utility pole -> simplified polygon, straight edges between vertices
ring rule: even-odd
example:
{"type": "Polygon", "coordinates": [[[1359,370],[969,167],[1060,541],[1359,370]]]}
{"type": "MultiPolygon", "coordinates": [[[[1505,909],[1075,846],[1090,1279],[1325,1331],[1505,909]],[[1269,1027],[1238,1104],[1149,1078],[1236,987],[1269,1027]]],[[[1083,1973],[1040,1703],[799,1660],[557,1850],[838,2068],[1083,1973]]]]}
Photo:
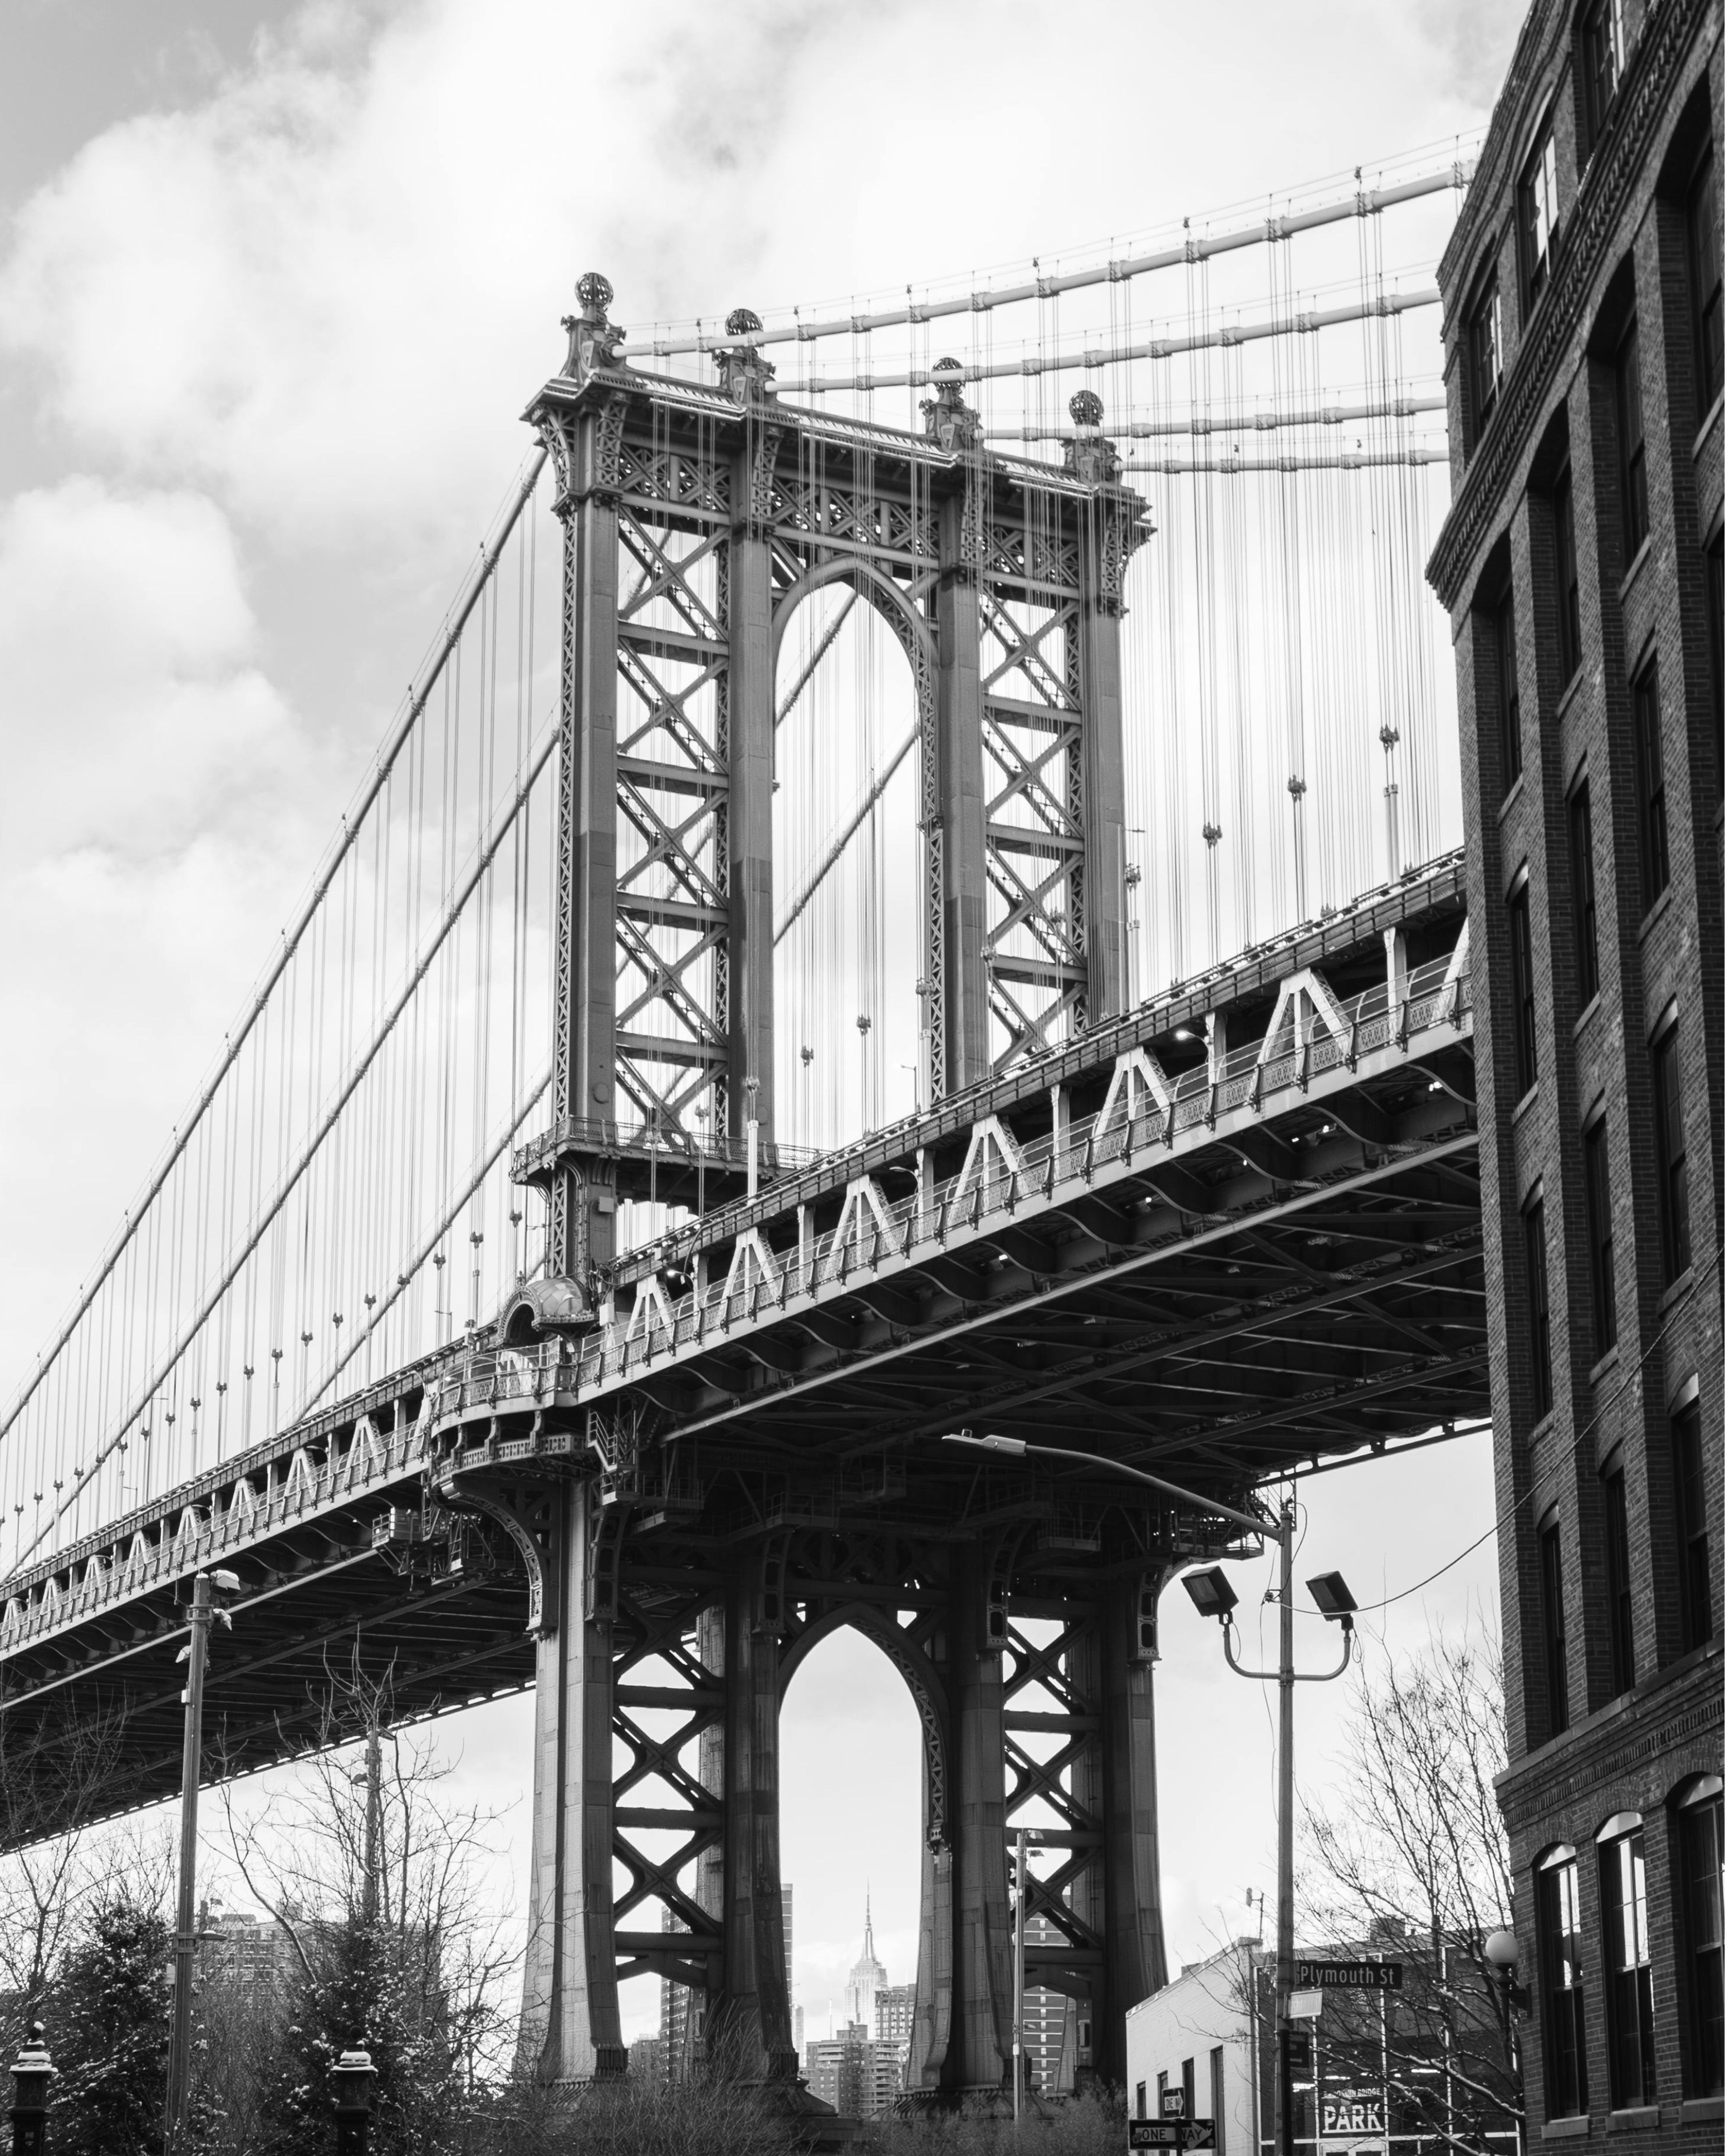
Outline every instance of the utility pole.
{"type": "Polygon", "coordinates": [[[230,1624],[227,1613],[214,1605],[213,1588],[236,1591],[240,1583],[232,1572],[218,1571],[213,1575],[198,1573],[193,1580],[189,1644],[181,1655],[188,1663],[187,1681],[182,1697],[185,1707],[178,1883],[174,1956],[174,2001],[167,2080],[165,2137],[167,2156],[180,2156],[185,2146],[186,2112],[189,2091],[192,1993],[197,1938],[196,1911],[197,1815],[201,1778],[203,1704],[209,1626],[214,1615],[230,1624]]]}

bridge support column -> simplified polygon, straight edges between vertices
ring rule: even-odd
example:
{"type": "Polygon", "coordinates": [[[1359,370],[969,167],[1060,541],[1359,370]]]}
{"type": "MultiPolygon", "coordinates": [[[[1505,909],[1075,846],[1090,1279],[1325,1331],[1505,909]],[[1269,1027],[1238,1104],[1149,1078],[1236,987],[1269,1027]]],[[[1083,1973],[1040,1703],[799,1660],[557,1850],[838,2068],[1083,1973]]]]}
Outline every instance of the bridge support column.
{"type": "Polygon", "coordinates": [[[723,1616],[726,1711],[719,1773],[724,1809],[722,1858],[717,1883],[724,1942],[722,1986],[708,2010],[706,2056],[745,2082],[794,2089],[798,2062],[792,2038],[783,1932],[778,1809],[779,1689],[777,1637],[762,1624],[757,1563],[745,1559],[731,1568],[723,1616]]]}
{"type": "Polygon", "coordinates": [[[1084,853],[1083,913],[1088,971],[1086,1019],[1093,1025],[1123,1010],[1126,989],[1125,880],[1127,861],[1123,758],[1120,583],[1122,555],[1113,527],[1120,510],[1099,503],[1091,511],[1081,557],[1078,660],[1083,721],[1084,853]]]}
{"type": "Polygon", "coordinates": [[[1101,1645],[1101,1768],[1104,1848],[1101,1920],[1105,1955],[1103,1995],[1092,2003],[1092,2057],[1095,2071],[1106,2084],[1124,2085],[1126,2069],[1124,2018],[1127,2009],[1167,1983],[1167,1969],[1161,1901],[1153,1664],[1142,1646],[1142,1595],[1154,1595],[1157,1584],[1111,1583],[1104,1597],[1101,1645]]]}
{"type": "Polygon", "coordinates": [[[989,1065],[988,985],[983,961],[987,916],[984,777],[983,762],[981,629],[978,572],[974,560],[974,475],[966,472],[963,492],[939,503],[940,578],[935,603],[937,654],[938,796],[942,844],[945,1090],[953,1093],[987,1075],[989,1065]]]}
{"type": "Polygon", "coordinates": [[[989,1636],[991,1548],[987,1544],[963,1546],[955,1557],[951,1612],[951,1691],[954,1729],[948,1800],[953,1844],[950,1898],[954,1927],[952,2031],[942,2087],[952,2093],[1009,2087],[1012,2010],[1012,1924],[1007,1871],[1004,1724],[1002,1641],[989,1636]]]}
{"type": "MultiPolygon", "coordinates": [[[[774,1124],[773,793],[775,706],[771,563],[765,516],[747,514],[732,526],[728,551],[726,621],[729,654],[726,686],[729,786],[725,844],[727,855],[729,1084],[730,1135],[739,1137],[749,1108],[748,1081],[754,1083],[753,1104],[762,1143],[771,1143],[774,1124]]],[[[779,430],[752,417],[733,479],[733,501],[748,513],[771,477],[779,430]]]]}
{"type": "Polygon", "coordinates": [[[598,1499],[593,1482],[567,1484],[558,1493],[561,1517],[550,1558],[557,1592],[543,1592],[537,1656],[529,1927],[517,2057],[542,2082],[576,2082],[620,2076],[627,2069],[627,2051],[621,2039],[613,1938],[612,1645],[609,1625],[588,1615],[593,1517],[598,1499]]]}
{"type": "MultiPolygon", "coordinates": [[[[618,516],[615,496],[606,486],[604,433],[618,417],[605,409],[583,414],[567,451],[557,511],[564,521],[561,740],[556,906],[557,1004],[553,1053],[553,1116],[606,1122],[618,1116],[615,1062],[618,626],[618,516]]],[[[567,1168],[559,1170],[552,1190],[550,1269],[584,1283],[590,1269],[615,1255],[614,1192],[604,1184],[567,1168]]]]}

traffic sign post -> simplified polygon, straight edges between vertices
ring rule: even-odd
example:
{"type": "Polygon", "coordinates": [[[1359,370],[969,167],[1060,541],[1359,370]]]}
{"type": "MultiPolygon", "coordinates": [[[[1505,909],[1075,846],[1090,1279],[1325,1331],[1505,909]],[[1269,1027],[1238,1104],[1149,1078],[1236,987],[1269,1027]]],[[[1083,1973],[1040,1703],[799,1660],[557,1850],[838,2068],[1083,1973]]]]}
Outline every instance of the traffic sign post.
{"type": "Polygon", "coordinates": [[[1159,2149],[1179,2156],[1185,2151],[1213,2151],[1215,2146],[1214,2120],[1172,2116],[1153,2119],[1135,2119],[1128,2122],[1128,2149],[1159,2149]]]}

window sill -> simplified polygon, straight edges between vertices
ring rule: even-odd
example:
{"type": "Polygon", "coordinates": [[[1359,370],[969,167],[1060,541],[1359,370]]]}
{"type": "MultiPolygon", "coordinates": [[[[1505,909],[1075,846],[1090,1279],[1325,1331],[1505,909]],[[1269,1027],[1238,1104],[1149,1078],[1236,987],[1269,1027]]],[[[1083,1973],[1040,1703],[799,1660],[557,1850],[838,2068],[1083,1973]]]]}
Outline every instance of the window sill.
{"type": "Polygon", "coordinates": [[[1553,1407],[1546,1410],[1536,1421],[1528,1433],[1527,1443],[1530,1450],[1536,1446],[1556,1428],[1556,1409],[1553,1407]]]}
{"type": "Polygon", "coordinates": [[[1669,883],[1642,917],[1638,931],[1638,937],[1644,941],[1653,928],[1669,909],[1672,902],[1676,887],[1675,883],[1669,883]]]}
{"type": "Polygon", "coordinates": [[[1532,1106],[1538,1101],[1539,1096],[1538,1082],[1537,1078],[1518,1100],[1512,1111],[1512,1122],[1518,1123],[1532,1106]]]}
{"type": "Polygon", "coordinates": [[[1504,796],[1497,812],[1497,819],[1502,824],[1517,803],[1524,788],[1525,773],[1523,769],[1517,776],[1504,796]]]}
{"type": "Polygon", "coordinates": [[[1720,419],[1722,412],[1725,412],[1725,391],[1722,391],[1715,398],[1707,414],[1702,419],[1696,435],[1692,454],[1697,460],[1704,452],[1709,437],[1720,419]]]}
{"type": "Polygon", "coordinates": [[[1559,723],[1566,717],[1568,708],[1575,700],[1585,678],[1585,665],[1579,663],[1558,699],[1555,711],[1555,718],[1559,723]]]}
{"type": "Polygon", "coordinates": [[[1661,2121],[1661,2107],[1653,2105],[1615,2110],[1609,2114],[1607,2133],[1631,2131],[1658,2127],[1661,2121]]]}
{"type": "Polygon", "coordinates": [[[1542,2128],[1542,2138],[1548,2140],[1587,2137],[1590,2132],[1590,2116],[1584,2114],[1547,2121],[1542,2128]]]}
{"type": "Polygon", "coordinates": [[[1588,1375],[1589,1383],[1596,1385],[1618,1368],[1620,1361],[1620,1348],[1615,1343],[1589,1369],[1588,1375]]]}
{"type": "Polygon", "coordinates": [[[1652,535],[1651,531],[1644,537],[1619,584],[1619,600],[1620,604],[1626,599],[1630,586],[1637,578],[1642,567],[1652,552],[1652,535]]]}
{"type": "Polygon", "coordinates": [[[1692,1265],[1662,1293],[1656,1306],[1656,1313],[1662,1316],[1688,1294],[1693,1284],[1693,1269],[1692,1265]]]}
{"type": "Polygon", "coordinates": [[[1679,2123],[1682,2124],[1712,2123],[1725,2119],[1725,2097],[1713,2096],[1685,2100],[1681,2104],[1679,2113],[1679,2123]]]}
{"type": "Polygon", "coordinates": [[[1600,1005],[1601,990],[1596,989],[1574,1022],[1571,1036],[1578,1036],[1597,1013],[1600,1005]]]}

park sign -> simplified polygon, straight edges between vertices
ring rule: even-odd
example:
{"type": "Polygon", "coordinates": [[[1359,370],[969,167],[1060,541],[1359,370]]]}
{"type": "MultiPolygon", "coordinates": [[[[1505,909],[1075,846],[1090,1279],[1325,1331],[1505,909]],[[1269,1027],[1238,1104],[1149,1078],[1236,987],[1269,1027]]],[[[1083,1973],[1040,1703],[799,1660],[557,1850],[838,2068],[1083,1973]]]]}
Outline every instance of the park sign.
{"type": "Polygon", "coordinates": [[[1178,2156],[1189,2150],[1211,2151],[1215,2148],[1214,2120],[1169,2117],[1153,2119],[1137,2119],[1128,2121],[1128,2149],[1160,2149],[1178,2156]]]}
{"type": "Polygon", "coordinates": [[[1300,1989],[1375,1991],[1403,1989],[1404,1965],[1400,1961],[1343,1960],[1333,1961],[1300,1958],[1295,1964],[1295,1987],[1300,1989]]]}

